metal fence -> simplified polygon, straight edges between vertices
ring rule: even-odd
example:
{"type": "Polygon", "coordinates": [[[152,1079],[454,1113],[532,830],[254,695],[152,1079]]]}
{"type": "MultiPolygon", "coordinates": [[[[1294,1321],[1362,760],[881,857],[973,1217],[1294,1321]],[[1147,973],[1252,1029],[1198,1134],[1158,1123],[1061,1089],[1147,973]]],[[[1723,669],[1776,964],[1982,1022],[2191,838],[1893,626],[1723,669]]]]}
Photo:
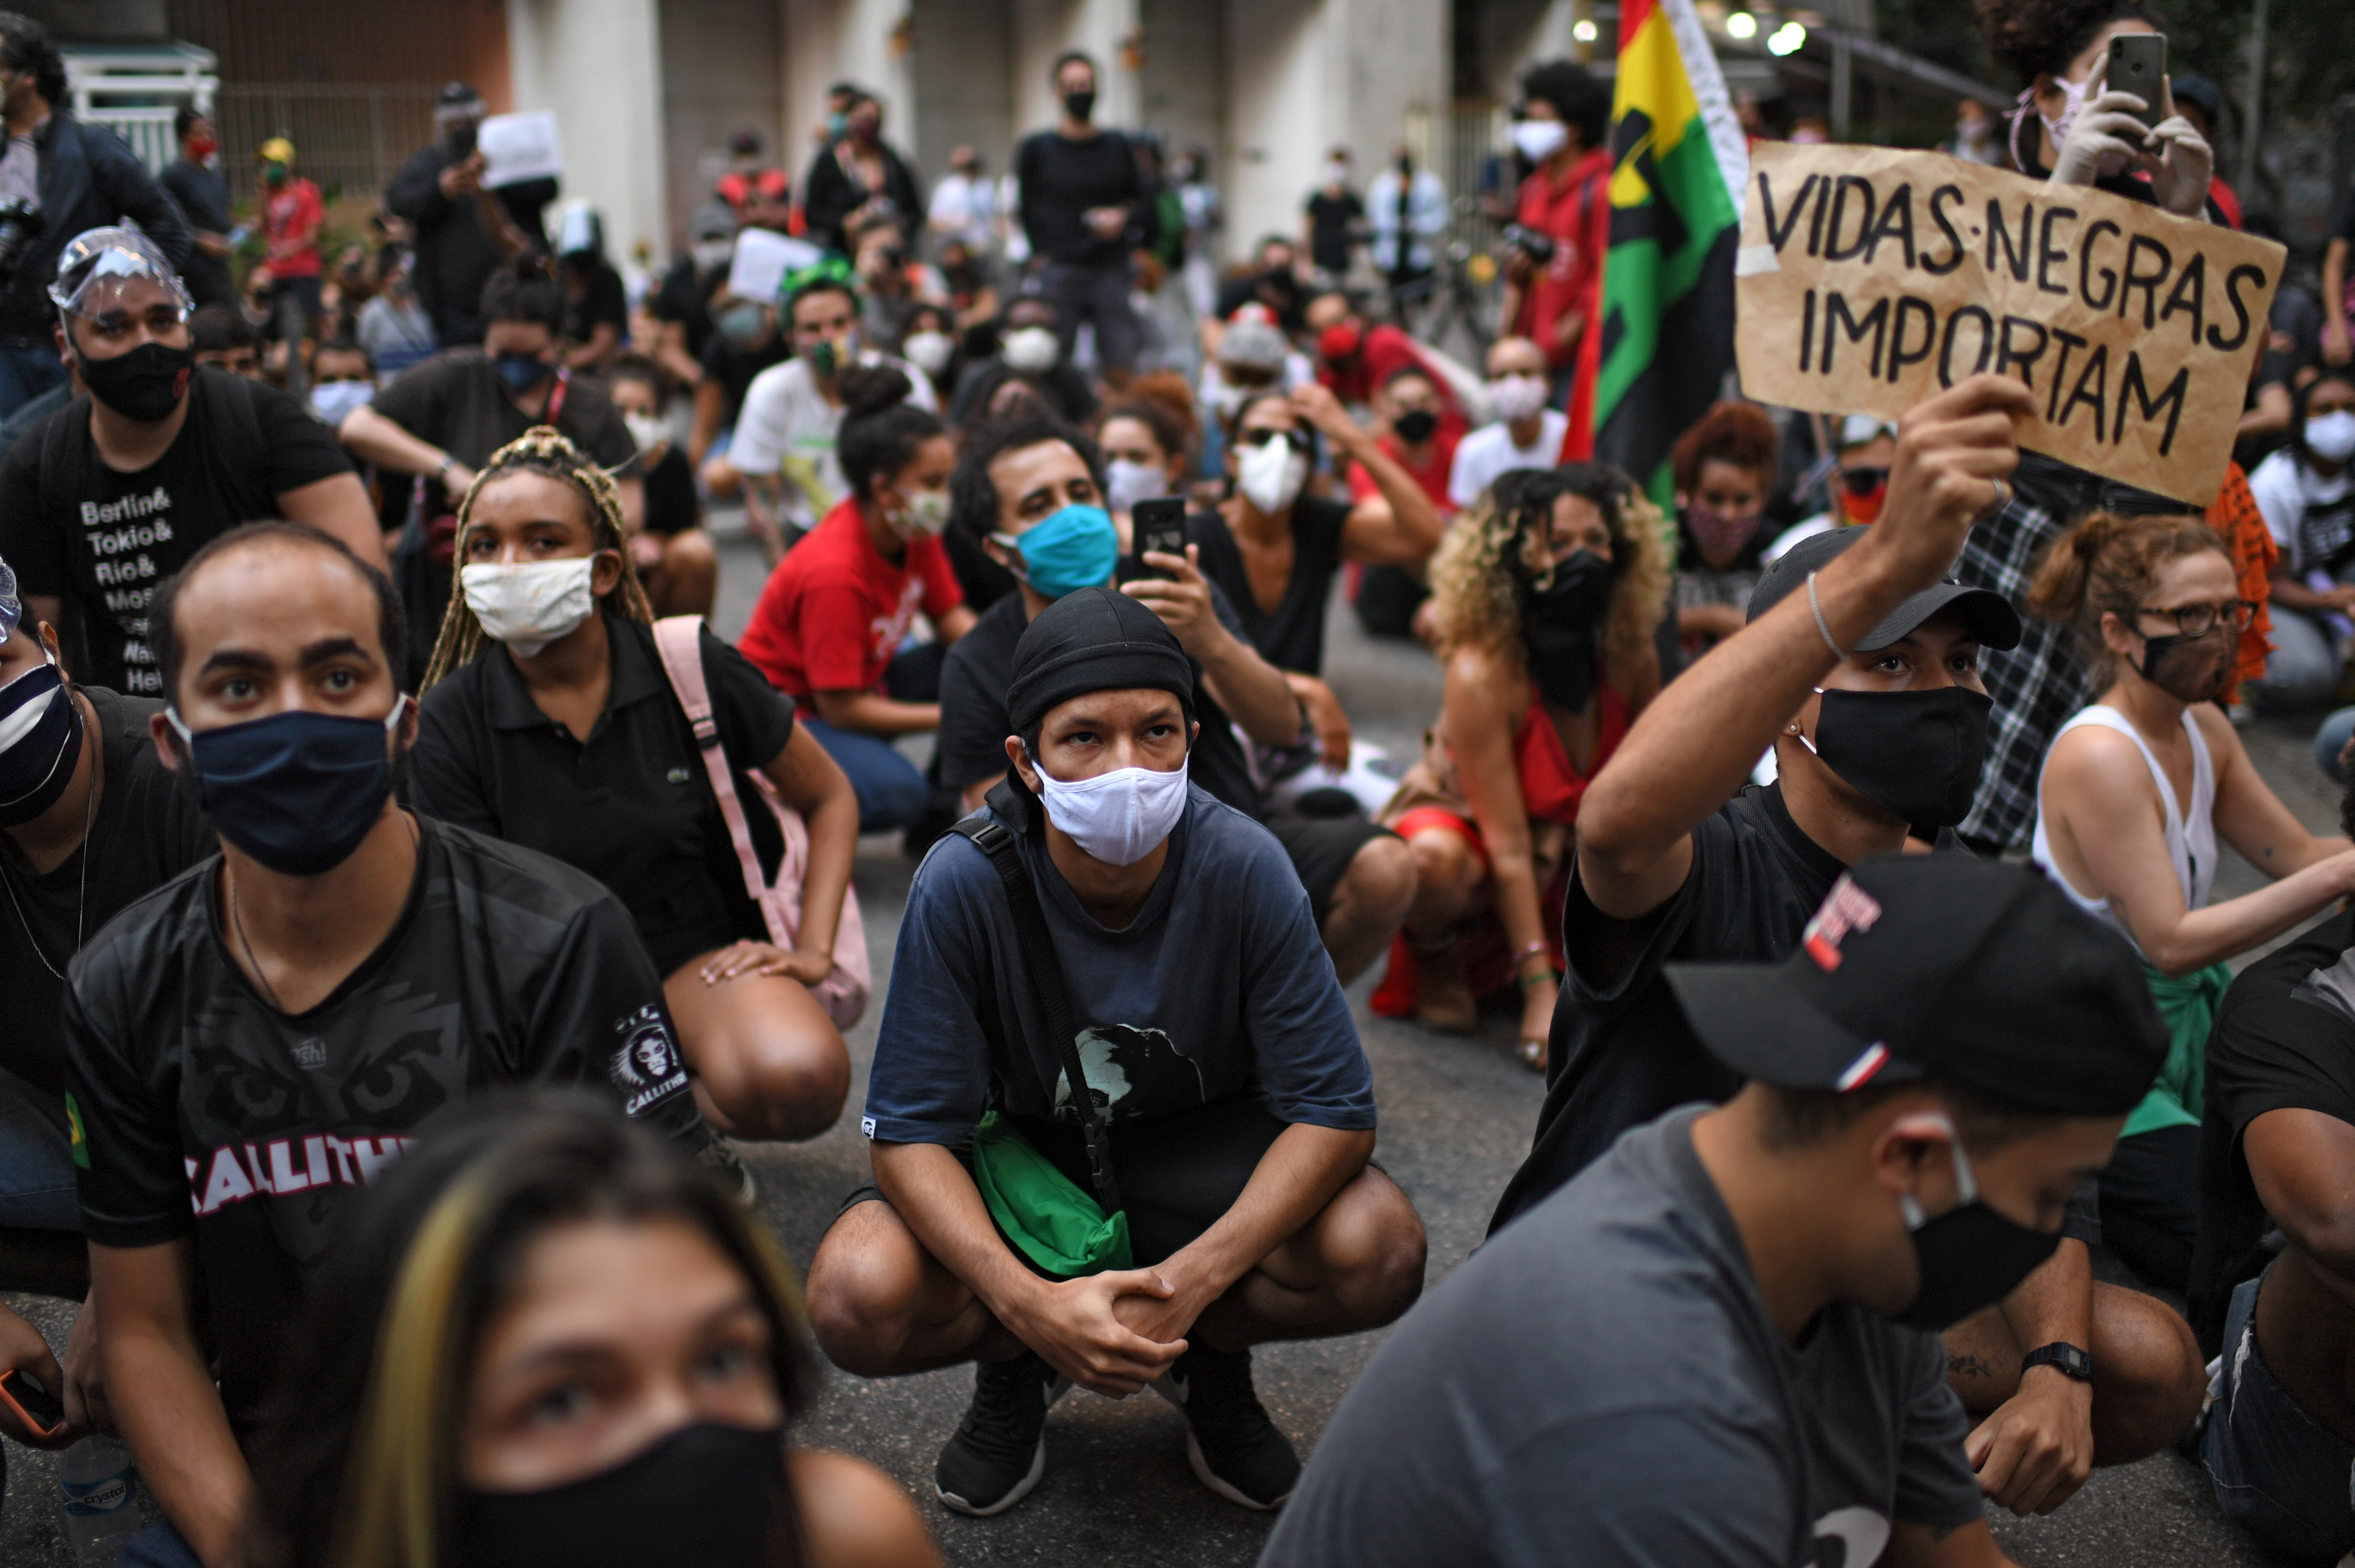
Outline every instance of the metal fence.
{"type": "Polygon", "coordinates": [[[221,167],[238,198],[251,197],[257,182],[256,149],[272,136],[286,135],[295,145],[297,171],[318,184],[326,198],[380,192],[410,152],[434,139],[432,116],[439,82],[342,84],[224,82],[217,98],[216,121],[221,144],[221,167]]]}

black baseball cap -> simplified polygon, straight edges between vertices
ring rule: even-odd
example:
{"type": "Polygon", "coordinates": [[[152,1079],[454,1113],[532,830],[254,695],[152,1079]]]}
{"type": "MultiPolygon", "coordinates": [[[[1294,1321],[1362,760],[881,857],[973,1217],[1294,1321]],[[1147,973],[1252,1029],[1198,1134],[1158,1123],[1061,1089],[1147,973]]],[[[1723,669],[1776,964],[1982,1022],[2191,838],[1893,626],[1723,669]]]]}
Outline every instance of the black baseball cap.
{"type": "Polygon", "coordinates": [[[2157,1012],[2138,953],[2119,934],[2079,909],[2034,868],[1951,854],[1877,857],[1843,874],[1805,929],[1797,948],[1778,965],[1670,965],[1666,976],[1695,1031],[1714,1055],[1746,1076],[1785,1087],[1847,1091],[1935,1078],[2024,1114],[2094,1116],[2126,1114],[2142,1100],[2167,1058],[2171,1040],[2157,1012]]]}
{"type": "MultiPolygon", "coordinates": [[[[1856,652],[1884,648],[1906,636],[1936,613],[1952,607],[1959,612],[1982,646],[2004,651],[2018,647],[2023,630],[2017,612],[2002,595],[1988,589],[1967,587],[1950,578],[1910,596],[1854,644],[1856,652]]],[[[1750,598],[1745,619],[1753,622],[1787,594],[1803,587],[1808,575],[1823,568],[1863,538],[1865,527],[1842,527],[1802,539],[1767,567],[1750,598]]]]}
{"type": "Polygon", "coordinates": [[[1124,688],[1161,688],[1176,694],[1190,721],[1195,686],[1191,662],[1175,635],[1156,612],[1136,599],[1111,588],[1094,584],[1062,596],[1030,622],[1015,648],[1007,699],[1009,718],[1017,732],[1026,731],[1061,701],[1094,691],[1124,688]]]}

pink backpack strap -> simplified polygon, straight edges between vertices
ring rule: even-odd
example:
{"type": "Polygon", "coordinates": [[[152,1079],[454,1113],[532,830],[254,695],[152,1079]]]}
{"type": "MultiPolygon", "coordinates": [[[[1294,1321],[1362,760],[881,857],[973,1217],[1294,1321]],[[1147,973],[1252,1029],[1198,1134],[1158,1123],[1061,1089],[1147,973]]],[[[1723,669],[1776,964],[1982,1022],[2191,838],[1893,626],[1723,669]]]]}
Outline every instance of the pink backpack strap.
{"type": "Polygon", "coordinates": [[[691,725],[741,869],[747,892],[762,912],[774,944],[790,947],[793,940],[769,891],[714,717],[700,655],[701,617],[689,614],[661,618],[653,624],[656,645],[671,685],[691,725]]]}

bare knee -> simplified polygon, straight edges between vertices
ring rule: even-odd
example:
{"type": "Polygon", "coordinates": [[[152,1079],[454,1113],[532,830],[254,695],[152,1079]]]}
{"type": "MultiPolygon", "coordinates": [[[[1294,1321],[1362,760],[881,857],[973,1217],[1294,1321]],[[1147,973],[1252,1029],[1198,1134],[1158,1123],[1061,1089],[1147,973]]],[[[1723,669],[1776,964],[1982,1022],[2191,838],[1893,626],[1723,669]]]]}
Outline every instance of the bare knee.
{"type": "Polygon", "coordinates": [[[2097,1465],[2107,1466],[2137,1461],[2172,1442],[2195,1417],[2206,1387],[2205,1371],[2196,1339],[2187,1322],[2163,1302],[2133,1290],[2097,1283],[2094,1293],[2094,1353],[2095,1371],[2094,1414],[2097,1465]]]}
{"type": "Polygon", "coordinates": [[[755,1139],[797,1140],[818,1136],[838,1121],[849,1089],[850,1065],[847,1048],[833,1026],[812,1019],[790,1028],[774,1021],[724,1029],[689,1050],[706,1091],[732,1135],[755,1139]]]}
{"type": "Polygon", "coordinates": [[[1352,857],[1335,901],[1338,902],[1344,895],[1362,921],[1394,931],[1405,916],[1417,891],[1418,871],[1414,854],[1403,839],[1387,833],[1369,840],[1352,857]]]}
{"type": "Polygon", "coordinates": [[[1406,1197],[1382,1172],[1368,1168],[1333,1201],[1322,1238],[1322,1250],[1340,1313],[1350,1328],[1368,1328],[1393,1322],[1418,1298],[1423,1288],[1427,1260],[1427,1239],[1421,1219],[1406,1197]]]}
{"type": "Polygon", "coordinates": [[[828,1359],[838,1368],[860,1376],[881,1377],[899,1371],[922,1287],[922,1261],[911,1236],[885,1203],[871,1200],[847,1211],[826,1234],[810,1265],[805,1287],[806,1311],[813,1335],[828,1359]]]}

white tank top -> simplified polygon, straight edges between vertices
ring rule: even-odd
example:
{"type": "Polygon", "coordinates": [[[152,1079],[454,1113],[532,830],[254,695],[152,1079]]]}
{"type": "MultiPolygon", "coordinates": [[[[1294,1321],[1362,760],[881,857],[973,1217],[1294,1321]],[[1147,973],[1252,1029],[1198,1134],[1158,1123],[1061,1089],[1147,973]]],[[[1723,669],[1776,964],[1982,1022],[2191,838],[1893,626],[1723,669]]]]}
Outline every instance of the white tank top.
{"type": "MultiPolygon", "coordinates": [[[[2082,709],[2061,727],[2054,739],[2083,725],[2099,725],[2126,735],[2140,752],[2158,792],[2164,809],[2167,849],[2189,911],[2204,908],[2210,899],[2217,857],[2214,824],[2215,782],[2211,756],[2191,711],[2182,715],[2194,763],[2190,806],[2188,816],[2179,807],[2171,783],[2153,752],[2126,717],[2115,709],[2099,704],[2082,709]]],[[[2072,886],[2054,863],[2045,825],[2042,799],[2042,770],[2039,770],[2039,808],[2030,852],[2036,864],[2077,905],[2132,939],[2132,933],[2112,910],[2108,899],[2089,897],[2072,886]]]]}

